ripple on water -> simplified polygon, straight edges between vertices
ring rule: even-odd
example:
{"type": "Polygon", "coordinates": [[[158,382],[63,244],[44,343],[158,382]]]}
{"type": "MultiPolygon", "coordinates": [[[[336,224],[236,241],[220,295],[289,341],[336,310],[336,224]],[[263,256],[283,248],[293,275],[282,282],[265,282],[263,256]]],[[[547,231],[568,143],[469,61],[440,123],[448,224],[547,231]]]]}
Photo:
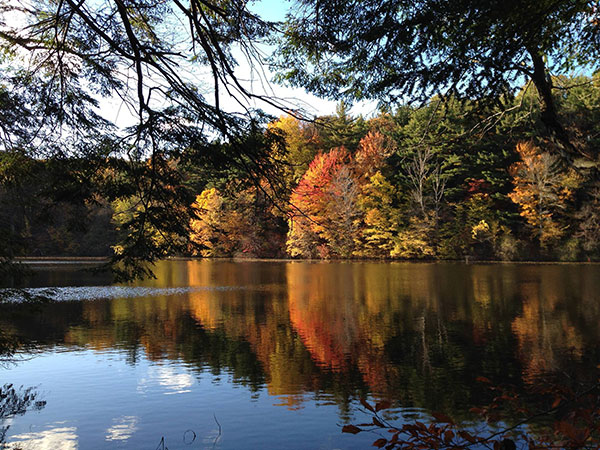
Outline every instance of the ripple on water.
{"type": "MultiPolygon", "coordinates": [[[[154,296],[162,296],[179,295],[192,292],[205,291],[225,291],[246,289],[246,287],[240,286],[181,287],[164,288],[160,288],[136,286],[81,286],[79,287],[30,288],[19,290],[11,289],[8,298],[9,300],[20,301],[26,298],[24,294],[32,296],[43,296],[56,301],[70,301],[143,297],[154,296]]],[[[4,291],[8,292],[10,290],[0,289],[0,292],[4,291]]]]}

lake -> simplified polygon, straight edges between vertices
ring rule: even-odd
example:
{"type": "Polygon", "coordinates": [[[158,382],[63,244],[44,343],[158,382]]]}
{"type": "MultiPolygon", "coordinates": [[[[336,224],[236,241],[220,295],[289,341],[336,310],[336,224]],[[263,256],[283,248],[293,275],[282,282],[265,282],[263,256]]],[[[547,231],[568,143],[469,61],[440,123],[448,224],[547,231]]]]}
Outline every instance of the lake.
{"type": "Polygon", "coordinates": [[[550,372],[567,372],[584,380],[594,375],[600,356],[600,264],[512,264],[468,265],[457,263],[329,262],[196,260],[163,262],[156,265],[156,279],[129,285],[110,285],[108,278],[77,271],[75,265],[51,265],[36,272],[30,287],[53,286],[58,300],[31,315],[0,317],[2,329],[28,345],[12,361],[0,363],[0,385],[12,384],[22,392],[31,387],[38,407],[1,420],[0,433],[9,449],[158,449],[163,445],[171,449],[337,449],[368,448],[377,436],[341,434],[343,424],[370,419],[360,407],[359,398],[393,401],[389,417],[399,423],[439,411],[466,422],[477,420],[468,410],[489,400],[486,388],[475,381],[479,376],[524,387],[550,372]]]}

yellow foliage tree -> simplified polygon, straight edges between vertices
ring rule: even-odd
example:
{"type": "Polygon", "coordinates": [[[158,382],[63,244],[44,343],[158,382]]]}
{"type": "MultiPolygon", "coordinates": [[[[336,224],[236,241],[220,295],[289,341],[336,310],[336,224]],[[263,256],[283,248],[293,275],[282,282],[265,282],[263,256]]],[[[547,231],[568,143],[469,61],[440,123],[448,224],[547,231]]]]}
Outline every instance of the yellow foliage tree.
{"type": "Polygon", "coordinates": [[[392,206],[396,193],[394,187],[378,170],[361,188],[361,192],[358,203],[364,214],[362,226],[357,241],[357,256],[366,257],[391,257],[390,253],[394,246],[394,237],[398,230],[398,222],[399,212],[392,206]]]}
{"type": "Polygon", "coordinates": [[[286,164],[284,171],[284,177],[288,186],[296,185],[308,168],[310,163],[318,152],[321,147],[320,139],[316,128],[312,125],[289,116],[282,116],[276,121],[269,124],[269,128],[277,128],[284,134],[286,143],[286,151],[285,155],[278,155],[286,164]]]}
{"type": "Polygon", "coordinates": [[[243,223],[243,219],[239,213],[235,211],[226,211],[224,207],[224,200],[216,188],[211,188],[203,191],[196,199],[193,205],[197,217],[191,221],[190,225],[192,232],[190,237],[192,242],[201,249],[193,249],[191,253],[205,257],[228,255],[235,251],[236,246],[239,240],[240,230],[243,223]]]}
{"type": "Polygon", "coordinates": [[[520,216],[524,217],[538,239],[541,247],[545,248],[563,236],[566,227],[561,224],[558,217],[558,213],[565,210],[575,191],[581,184],[581,179],[573,169],[562,171],[558,169],[559,163],[558,157],[543,151],[530,141],[517,144],[516,150],[521,160],[512,165],[508,170],[513,178],[514,189],[509,195],[510,199],[521,208],[520,216]]]}
{"type": "Polygon", "coordinates": [[[390,253],[391,257],[406,259],[426,259],[436,256],[436,252],[428,238],[434,226],[432,221],[415,217],[411,217],[409,227],[401,231],[394,239],[394,246],[390,253]]]}

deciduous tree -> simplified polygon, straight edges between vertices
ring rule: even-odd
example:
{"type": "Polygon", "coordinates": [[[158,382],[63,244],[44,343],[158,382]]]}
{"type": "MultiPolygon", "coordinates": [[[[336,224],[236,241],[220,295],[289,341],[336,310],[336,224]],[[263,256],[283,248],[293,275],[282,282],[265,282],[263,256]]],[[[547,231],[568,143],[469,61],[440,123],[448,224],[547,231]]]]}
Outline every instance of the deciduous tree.
{"type": "Polygon", "coordinates": [[[542,248],[546,248],[562,236],[566,227],[560,220],[560,212],[566,210],[568,203],[572,198],[575,190],[580,184],[581,180],[574,171],[570,170],[566,172],[559,170],[557,157],[542,151],[531,142],[522,142],[517,145],[517,152],[522,159],[510,167],[510,172],[513,177],[514,189],[509,195],[512,201],[518,204],[521,210],[521,214],[526,220],[542,248]]]}
{"type": "Polygon", "coordinates": [[[288,115],[280,117],[277,121],[271,123],[269,126],[280,130],[284,133],[286,154],[281,158],[287,163],[285,168],[286,176],[285,180],[287,186],[295,186],[306,171],[310,163],[322,147],[321,140],[316,127],[312,124],[302,122],[296,118],[288,115]]]}
{"type": "Polygon", "coordinates": [[[355,252],[357,256],[372,257],[390,257],[394,244],[394,238],[399,228],[400,212],[396,206],[396,191],[393,185],[378,171],[367,180],[369,181],[361,186],[361,193],[359,197],[359,205],[363,214],[362,224],[357,241],[357,248],[355,252]]]}
{"type": "MultiPolygon", "coordinates": [[[[298,185],[291,195],[290,202],[292,209],[290,213],[287,247],[288,253],[293,256],[311,257],[322,256],[333,256],[329,244],[335,240],[337,223],[333,220],[338,211],[334,211],[339,200],[338,195],[347,195],[346,200],[350,205],[354,203],[357,192],[356,187],[347,170],[348,152],[343,148],[336,148],[326,153],[318,154],[312,162],[298,185]]],[[[349,220],[348,216],[343,220],[349,220]]]]}

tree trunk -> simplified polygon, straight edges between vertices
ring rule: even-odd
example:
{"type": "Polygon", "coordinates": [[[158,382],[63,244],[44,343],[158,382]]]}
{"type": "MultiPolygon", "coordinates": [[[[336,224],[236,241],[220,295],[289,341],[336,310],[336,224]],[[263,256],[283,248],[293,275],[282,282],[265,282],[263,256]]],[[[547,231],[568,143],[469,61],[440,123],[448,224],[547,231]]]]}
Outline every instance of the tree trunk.
{"type": "Polygon", "coordinates": [[[562,158],[568,165],[573,166],[575,157],[582,156],[590,160],[589,155],[586,155],[572,143],[567,132],[558,119],[558,115],[552,93],[553,86],[551,77],[547,70],[543,56],[537,48],[527,47],[527,50],[532,59],[534,71],[529,74],[542,100],[541,120],[547,129],[551,140],[557,146],[562,158]]]}

